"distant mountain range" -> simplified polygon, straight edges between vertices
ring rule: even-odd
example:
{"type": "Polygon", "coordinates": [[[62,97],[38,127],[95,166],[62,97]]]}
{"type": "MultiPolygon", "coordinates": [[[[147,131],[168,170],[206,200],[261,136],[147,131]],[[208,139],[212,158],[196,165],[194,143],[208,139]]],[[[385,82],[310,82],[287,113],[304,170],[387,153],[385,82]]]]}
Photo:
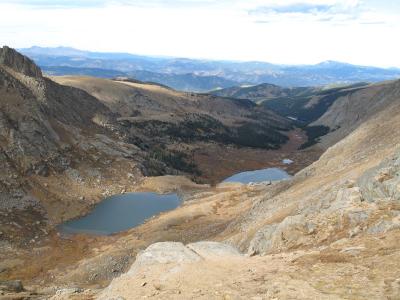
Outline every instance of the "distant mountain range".
{"type": "Polygon", "coordinates": [[[278,65],[265,62],[251,62],[221,61],[165,57],[155,57],[136,55],[125,53],[108,53],[84,51],[66,47],[46,48],[34,46],[30,48],[19,49],[19,51],[32,59],[47,73],[53,75],[87,75],[108,78],[119,76],[133,77],[139,80],[157,82],[179,90],[201,92],[236,86],[253,85],[264,83],[268,83],[286,87],[302,86],[307,87],[334,84],[349,84],[357,82],[374,82],[400,78],[400,69],[393,68],[387,69],[354,65],[332,61],[328,61],[313,65],[278,65]]]}

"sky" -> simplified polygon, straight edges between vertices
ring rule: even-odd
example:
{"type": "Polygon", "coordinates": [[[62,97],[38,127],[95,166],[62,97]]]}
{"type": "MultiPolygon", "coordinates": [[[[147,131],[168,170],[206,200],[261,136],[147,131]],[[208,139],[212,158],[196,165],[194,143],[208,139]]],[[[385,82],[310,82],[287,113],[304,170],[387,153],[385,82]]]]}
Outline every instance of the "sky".
{"type": "Polygon", "coordinates": [[[125,52],[137,54],[225,60],[260,61],[283,64],[313,64],[328,60],[342,61],[354,64],[384,67],[400,67],[400,0],[180,0],[82,0],[0,0],[0,45],[7,45],[14,48],[23,48],[35,45],[48,47],[67,46],[85,50],[112,52],[125,52]]]}

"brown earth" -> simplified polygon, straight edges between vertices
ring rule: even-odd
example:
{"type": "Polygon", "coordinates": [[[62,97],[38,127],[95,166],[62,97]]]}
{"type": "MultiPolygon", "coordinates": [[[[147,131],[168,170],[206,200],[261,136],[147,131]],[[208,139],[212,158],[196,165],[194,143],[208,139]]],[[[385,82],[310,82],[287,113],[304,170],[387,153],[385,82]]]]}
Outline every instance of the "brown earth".
{"type": "Polygon", "coordinates": [[[303,131],[297,129],[288,133],[289,141],[278,150],[269,150],[250,148],[229,146],[225,146],[217,144],[200,144],[194,151],[194,161],[198,167],[201,173],[201,179],[212,184],[216,184],[220,182],[224,179],[239,172],[275,167],[283,169],[293,175],[319,158],[323,151],[316,147],[301,151],[297,150],[307,139],[303,131]],[[289,159],[293,161],[293,164],[283,164],[282,159],[289,159]]]}

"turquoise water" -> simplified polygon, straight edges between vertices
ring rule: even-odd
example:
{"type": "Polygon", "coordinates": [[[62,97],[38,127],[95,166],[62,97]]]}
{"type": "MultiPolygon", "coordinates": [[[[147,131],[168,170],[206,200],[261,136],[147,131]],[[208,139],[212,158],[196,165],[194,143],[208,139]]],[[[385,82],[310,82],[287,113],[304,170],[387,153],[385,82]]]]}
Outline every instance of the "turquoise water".
{"type": "Polygon", "coordinates": [[[287,179],[291,177],[287,172],[281,169],[277,168],[269,168],[265,169],[258,170],[250,171],[238,173],[230,177],[226,178],[223,182],[237,182],[246,184],[252,182],[254,182],[275,181],[287,179]]]}
{"type": "Polygon", "coordinates": [[[98,235],[107,235],[129,229],[139,225],[153,216],[165,211],[174,209],[181,204],[180,198],[175,194],[168,194],[162,195],[154,193],[125,193],[127,194],[115,195],[107,198],[95,206],[95,208],[87,215],[81,218],[75,220],[71,220],[61,224],[58,228],[61,233],[71,234],[78,233],[82,233],[98,235]]]}

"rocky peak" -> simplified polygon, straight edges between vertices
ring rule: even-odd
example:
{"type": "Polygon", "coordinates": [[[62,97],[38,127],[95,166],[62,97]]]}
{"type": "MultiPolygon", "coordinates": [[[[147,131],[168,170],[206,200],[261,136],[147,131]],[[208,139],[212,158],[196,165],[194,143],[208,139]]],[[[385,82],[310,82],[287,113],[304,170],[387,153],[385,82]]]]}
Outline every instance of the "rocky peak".
{"type": "Polygon", "coordinates": [[[15,49],[10,48],[7,46],[3,46],[0,50],[0,65],[4,65],[14,70],[15,71],[31,77],[42,77],[42,73],[40,69],[32,60],[16,51],[15,49]]]}

